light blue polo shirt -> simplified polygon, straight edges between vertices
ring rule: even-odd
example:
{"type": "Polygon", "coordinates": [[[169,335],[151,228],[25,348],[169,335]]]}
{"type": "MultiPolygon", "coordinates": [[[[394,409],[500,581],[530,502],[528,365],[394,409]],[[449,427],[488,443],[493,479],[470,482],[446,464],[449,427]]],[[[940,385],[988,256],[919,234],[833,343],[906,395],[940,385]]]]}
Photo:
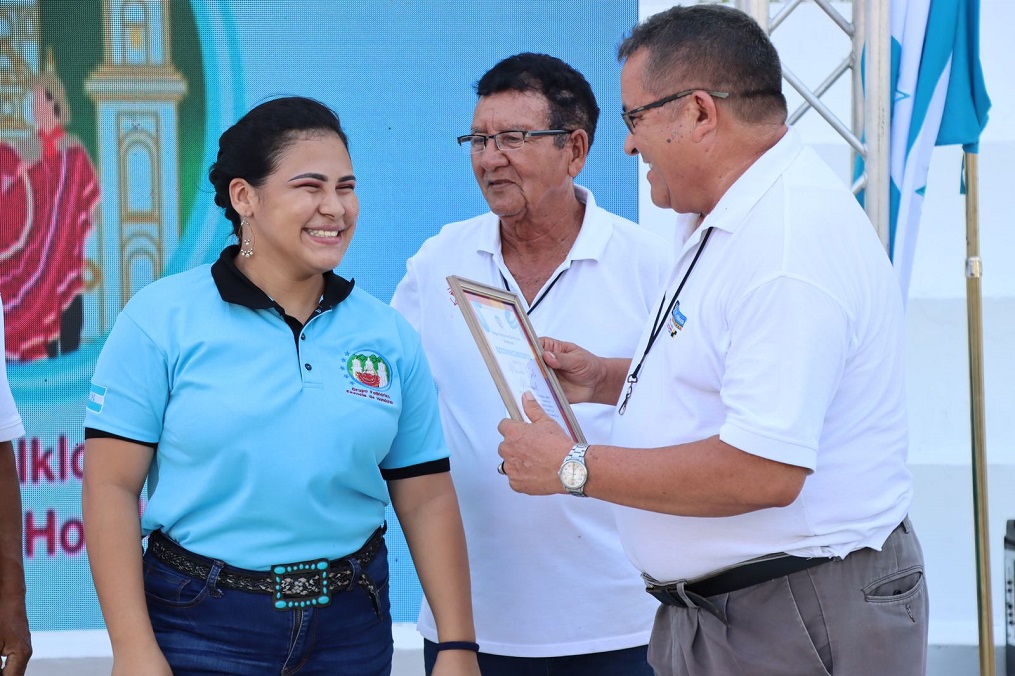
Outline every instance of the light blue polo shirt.
{"type": "Polygon", "coordinates": [[[416,332],[392,309],[333,273],[326,273],[326,290],[316,314],[303,326],[242,275],[233,262],[236,247],[228,247],[217,262],[159,280],[137,293],[118,317],[97,362],[85,419],[86,437],[115,436],[157,448],[148,477],[148,502],[141,519],[144,534],[160,529],[190,551],[246,569],[266,570],[273,564],[340,557],[356,551],[383,522],[388,496],[386,481],[449,470],[448,453],[441,430],[435,388],[416,332]]]}

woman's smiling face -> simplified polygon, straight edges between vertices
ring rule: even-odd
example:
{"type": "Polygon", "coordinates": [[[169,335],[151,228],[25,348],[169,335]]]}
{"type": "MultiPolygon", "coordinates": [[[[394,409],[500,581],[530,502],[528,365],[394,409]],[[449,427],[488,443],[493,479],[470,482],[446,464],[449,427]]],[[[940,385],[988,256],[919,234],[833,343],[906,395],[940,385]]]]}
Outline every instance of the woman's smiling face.
{"type": "Polygon", "coordinates": [[[248,186],[247,205],[249,235],[245,229],[243,236],[251,238],[254,254],[247,263],[253,267],[269,266],[293,279],[302,279],[334,269],[343,259],[354,233],[359,210],[358,198],[355,192],[356,182],[349,153],[341,139],[332,132],[300,132],[281,154],[274,169],[259,187],[248,186]]]}

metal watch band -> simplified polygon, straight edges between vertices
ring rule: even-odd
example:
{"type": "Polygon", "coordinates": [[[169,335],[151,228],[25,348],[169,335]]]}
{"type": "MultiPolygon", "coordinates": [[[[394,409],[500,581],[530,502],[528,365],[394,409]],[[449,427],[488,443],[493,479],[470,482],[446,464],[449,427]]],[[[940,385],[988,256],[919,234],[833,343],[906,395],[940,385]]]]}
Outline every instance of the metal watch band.
{"type": "Polygon", "coordinates": [[[565,458],[561,465],[561,471],[567,463],[574,461],[579,463],[585,468],[586,474],[585,481],[578,488],[571,488],[563,483],[563,478],[561,477],[562,484],[569,494],[578,497],[587,497],[584,490],[588,480],[588,470],[584,458],[589,446],[587,443],[576,443],[565,458]]]}

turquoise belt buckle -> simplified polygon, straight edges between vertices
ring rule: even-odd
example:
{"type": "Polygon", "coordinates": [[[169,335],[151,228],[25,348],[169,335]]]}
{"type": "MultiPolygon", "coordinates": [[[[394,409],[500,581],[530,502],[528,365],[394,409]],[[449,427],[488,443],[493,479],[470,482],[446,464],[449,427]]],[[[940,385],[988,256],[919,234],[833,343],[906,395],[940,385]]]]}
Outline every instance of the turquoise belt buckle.
{"type": "Polygon", "coordinates": [[[330,567],[328,559],[322,559],[303,562],[273,565],[271,571],[273,586],[273,606],[276,610],[284,611],[292,609],[327,606],[331,600],[331,590],[328,576],[330,567]]]}

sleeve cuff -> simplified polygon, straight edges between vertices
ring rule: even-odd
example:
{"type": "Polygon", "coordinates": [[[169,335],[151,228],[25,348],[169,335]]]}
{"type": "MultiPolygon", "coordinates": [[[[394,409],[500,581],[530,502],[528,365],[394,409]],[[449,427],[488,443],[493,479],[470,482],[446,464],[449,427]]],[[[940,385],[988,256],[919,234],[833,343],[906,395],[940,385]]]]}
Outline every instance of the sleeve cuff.
{"type": "Polygon", "coordinates": [[[727,422],[720,429],[719,436],[720,440],[744,452],[760,457],[786,464],[803,467],[813,472],[816,467],[816,449],[791,441],[779,439],[747,430],[727,422]]]}
{"type": "Polygon", "coordinates": [[[387,481],[403,479],[432,474],[436,474],[450,471],[450,462],[449,458],[444,458],[440,459],[406,467],[389,469],[381,468],[381,477],[387,481]]]}

